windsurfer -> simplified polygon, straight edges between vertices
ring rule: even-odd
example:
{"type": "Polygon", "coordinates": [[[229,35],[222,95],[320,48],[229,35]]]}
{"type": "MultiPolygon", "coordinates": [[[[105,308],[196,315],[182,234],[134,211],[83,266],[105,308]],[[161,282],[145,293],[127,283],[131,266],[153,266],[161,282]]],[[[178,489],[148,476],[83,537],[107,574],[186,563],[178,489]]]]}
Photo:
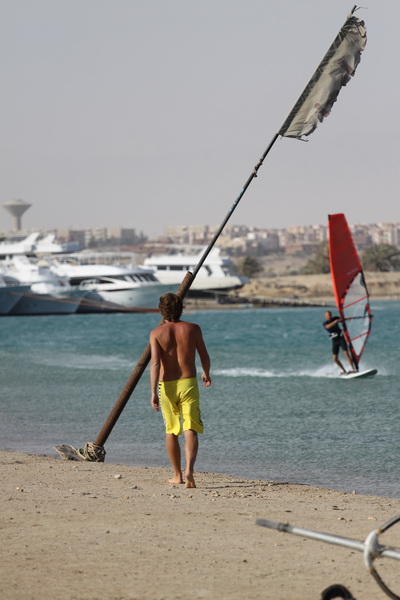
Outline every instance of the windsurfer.
{"type": "Polygon", "coordinates": [[[344,320],[339,317],[333,317],[331,311],[327,311],[324,313],[325,319],[323,325],[332,340],[332,353],[334,362],[342,369],[341,374],[345,374],[348,373],[339,359],[339,349],[342,348],[344,354],[351,368],[350,372],[354,372],[355,369],[350,355],[348,351],[346,341],[343,335],[343,331],[338,324],[344,320]]]}

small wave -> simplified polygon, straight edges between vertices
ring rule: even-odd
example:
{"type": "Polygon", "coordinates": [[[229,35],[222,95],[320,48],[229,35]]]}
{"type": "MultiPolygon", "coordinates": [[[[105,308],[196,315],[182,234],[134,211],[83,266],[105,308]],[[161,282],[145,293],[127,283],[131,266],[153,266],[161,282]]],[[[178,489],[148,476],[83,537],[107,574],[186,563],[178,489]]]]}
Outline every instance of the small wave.
{"type": "MultiPolygon", "coordinates": [[[[325,365],[320,368],[282,371],[267,370],[256,368],[243,368],[241,367],[225,369],[215,369],[213,374],[228,377],[241,377],[276,378],[299,377],[324,378],[332,378],[337,379],[339,376],[338,368],[332,365],[325,365]]],[[[379,374],[383,375],[387,375],[384,369],[380,370],[378,369],[379,374]]],[[[370,368],[365,366],[364,368],[370,368]]]]}
{"type": "Polygon", "coordinates": [[[55,356],[42,357],[40,362],[48,366],[61,367],[69,369],[103,370],[116,370],[125,369],[130,367],[133,368],[134,364],[126,358],[115,356],[93,355],[84,355],[58,354],[55,356]]]}
{"type": "Polygon", "coordinates": [[[338,378],[338,370],[336,366],[330,365],[325,365],[314,370],[303,371],[304,376],[308,376],[316,378],[338,378]]]}
{"type": "Polygon", "coordinates": [[[250,368],[231,368],[229,369],[218,369],[214,370],[214,375],[220,375],[228,377],[242,377],[246,376],[251,377],[276,377],[280,375],[272,371],[268,371],[260,369],[250,368]]]}
{"type": "Polygon", "coordinates": [[[320,374],[321,368],[319,371],[303,370],[294,370],[282,371],[266,370],[254,368],[231,368],[229,369],[220,369],[214,370],[214,374],[229,377],[247,377],[270,378],[304,377],[322,377],[337,376],[334,374],[320,374]]]}

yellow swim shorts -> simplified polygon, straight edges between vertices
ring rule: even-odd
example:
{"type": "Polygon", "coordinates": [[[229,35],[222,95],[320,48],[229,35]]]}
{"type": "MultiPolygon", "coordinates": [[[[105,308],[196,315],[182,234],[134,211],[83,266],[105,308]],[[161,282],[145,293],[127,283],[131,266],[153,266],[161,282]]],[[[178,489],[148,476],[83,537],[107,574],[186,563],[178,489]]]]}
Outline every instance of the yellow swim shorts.
{"type": "Polygon", "coordinates": [[[160,405],[166,429],[166,433],[170,434],[181,435],[182,433],[181,416],[182,418],[184,431],[190,429],[203,434],[203,425],[201,417],[199,398],[199,391],[197,378],[193,377],[171,381],[163,381],[159,382],[159,395],[160,405]]]}

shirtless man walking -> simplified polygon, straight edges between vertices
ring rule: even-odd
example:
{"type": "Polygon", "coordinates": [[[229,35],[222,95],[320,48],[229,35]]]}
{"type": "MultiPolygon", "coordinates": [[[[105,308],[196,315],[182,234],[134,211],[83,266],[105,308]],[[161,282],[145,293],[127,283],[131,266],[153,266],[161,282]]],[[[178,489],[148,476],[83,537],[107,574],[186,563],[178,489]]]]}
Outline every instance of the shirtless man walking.
{"type": "Polygon", "coordinates": [[[196,324],[182,321],[180,319],[183,307],[181,298],[174,293],[167,293],[160,297],[159,310],[165,321],[150,333],[151,360],[150,367],[151,407],[158,412],[161,408],[166,428],[166,447],[174,473],[170,483],[183,484],[181,465],[181,454],[178,436],[182,434],[181,417],[185,437],[186,479],[185,488],[195,488],[194,466],[198,450],[198,433],[203,433],[199,401],[199,391],[195,364],[196,350],[199,355],[202,367],[202,380],[205,387],[211,386],[210,369],[210,359],[205,345],[200,327],[196,324]]]}

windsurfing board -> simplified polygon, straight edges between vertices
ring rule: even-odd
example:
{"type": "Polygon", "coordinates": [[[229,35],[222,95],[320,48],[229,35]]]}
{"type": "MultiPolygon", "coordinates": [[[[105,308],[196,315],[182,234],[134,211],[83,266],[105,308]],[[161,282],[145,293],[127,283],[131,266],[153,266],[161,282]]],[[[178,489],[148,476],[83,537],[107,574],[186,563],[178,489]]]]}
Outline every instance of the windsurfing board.
{"type": "Polygon", "coordinates": [[[67,460],[84,461],[85,459],[79,451],[79,450],[70,445],[67,445],[63,444],[65,445],[54,446],[55,450],[59,453],[62,459],[67,460]]]}
{"type": "Polygon", "coordinates": [[[364,378],[370,377],[374,376],[377,372],[377,369],[366,369],[366,370],[340,375],[340,378],[343,379],[364,378]]]}

